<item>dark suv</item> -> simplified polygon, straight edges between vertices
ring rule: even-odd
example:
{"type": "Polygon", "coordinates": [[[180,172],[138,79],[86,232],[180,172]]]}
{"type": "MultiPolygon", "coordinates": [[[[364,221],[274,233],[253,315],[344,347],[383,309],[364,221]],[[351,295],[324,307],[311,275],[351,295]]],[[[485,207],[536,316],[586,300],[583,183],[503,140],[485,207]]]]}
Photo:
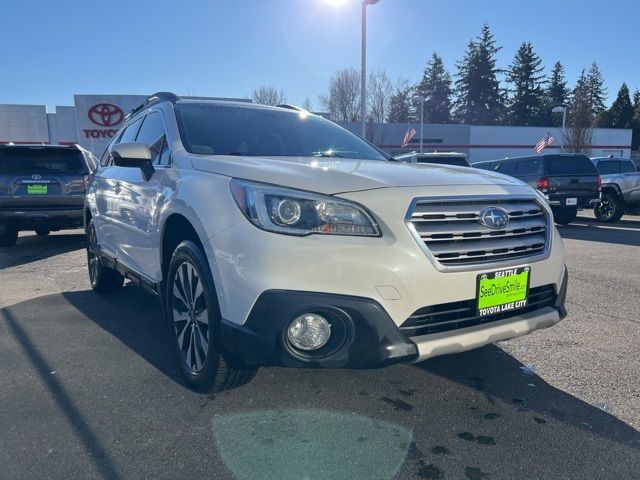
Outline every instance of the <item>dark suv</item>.
{"type": "Polygon", "coordinates": [[[91,153],[78,146],[30,146],[0,145],[0,248],[15,245],[19,230],[35,230],[38,235],[45,236],[55,230],[81,227],[83,223],[82,213],[85,191],[91,174],[95,169],[98,163],[91,153]]]}
{"type": "Polygon", "coordinates": [[[588,156],[580,154],[550,154],[511,158],[486,162],[475,163],[473,167],[499,172],[519,179],[542,192],[548,200],[553,212],[556,223],[565,225],[576,219],[578,209],[591,207],[599,201],[601,188],[601,180],[598,172],[588,156]]]}

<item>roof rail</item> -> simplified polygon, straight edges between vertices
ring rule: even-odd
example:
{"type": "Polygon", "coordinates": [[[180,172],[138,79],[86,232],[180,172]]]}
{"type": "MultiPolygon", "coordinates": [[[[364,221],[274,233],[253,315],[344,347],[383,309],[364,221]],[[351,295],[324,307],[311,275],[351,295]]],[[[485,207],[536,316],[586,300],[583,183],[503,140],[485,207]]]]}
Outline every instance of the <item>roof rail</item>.
{"type": "Polygon", "coordinates": [[[125,117],[125,121],[129,119],[139,111],[143,109],[147,108],[153,105],[164,101],[168,101],[172,102],[177,101],[182,98],[177,95],[170,92],[157,92],[150,96],[141,104],[133,108],[129,114],[125,117]]]}

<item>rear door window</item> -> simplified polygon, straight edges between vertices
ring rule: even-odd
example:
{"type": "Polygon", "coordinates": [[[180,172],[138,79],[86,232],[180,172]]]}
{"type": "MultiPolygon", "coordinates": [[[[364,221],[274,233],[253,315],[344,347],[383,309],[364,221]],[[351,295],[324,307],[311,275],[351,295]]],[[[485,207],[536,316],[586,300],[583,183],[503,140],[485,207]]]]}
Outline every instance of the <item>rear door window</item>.
{"type": "Polygon", "coordinates": [[[514,174],[515,168],[515,163],[510,161],[508,162],[502,162],[493,167],[493,170],[503,174],[510,175],[514,174]]]}
{"type": "Polygon", "coordinates": [[[620,173],[620,162],[616,161],[602,161],[598,163],[597,168],[600,174],[602,175],[615,174],[620,173]]]}
{"type": "Polygon", "coordinates": [[[515,171],[516,175],[526,176],[531,175],[537,175],[541,173],[541,163],[540,159],[531,159],[527,160],[521,161],[516,164],[516,169],[515,171]]]}
{"type": "Polygon", "coordinates": [[[577,155],[575,156],[554,156],[548,157],[548,174],[552,176],[555,175],[574,175],[578,176],[583,175],[589,175],[598,176],[598,171],[589,158],[585,156],[577,155]]]}
{"type": "Polygon", "coordinates": [[[621,173],[635,173],[636,171],[635,166],[633,162],[627,161],[622,161],[624,162],[620,162],[620,167],[621,173]]]}
{"type": "Polygon", "coordinates": [[[76,149],[37,147],[12,147],[0,149],[0,173],[27,174],[40,174],[53,175],[57,174],[74,175],[81,175],[89,173],[89,169],[81,152],[76,149]]]}

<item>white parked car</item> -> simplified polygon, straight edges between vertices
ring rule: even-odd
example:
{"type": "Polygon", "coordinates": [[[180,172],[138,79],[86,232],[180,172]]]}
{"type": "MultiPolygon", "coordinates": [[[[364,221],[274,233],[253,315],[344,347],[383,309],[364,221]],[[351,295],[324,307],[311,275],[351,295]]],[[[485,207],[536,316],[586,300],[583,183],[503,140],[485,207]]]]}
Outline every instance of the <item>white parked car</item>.
{"type": "Polygon", "coordinates": [[[84,209],[90,282],[97,293],[117,291],[126,277],[160,296],[180,368],[188,382],[199,390],[221,390],[247,382],[259,366],[370,368],[401,362],[419,362],[435,356],[468,350],[554,325],[564,317],[567,276],[563,246],[544,197],[520,181],[497,173],[466,168],[400,163],[335,124],[304,111],[230,102],[181,99],[171,94],[157,94],[133,112],[105,152],[89,186],[84,209]]]}

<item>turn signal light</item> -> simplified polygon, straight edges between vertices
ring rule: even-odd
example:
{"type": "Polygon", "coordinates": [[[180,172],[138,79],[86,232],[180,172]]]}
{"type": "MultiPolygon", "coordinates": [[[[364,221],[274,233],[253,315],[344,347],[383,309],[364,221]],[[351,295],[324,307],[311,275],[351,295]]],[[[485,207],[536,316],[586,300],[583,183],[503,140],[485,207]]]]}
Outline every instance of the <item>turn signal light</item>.
{"type": "Polygon", "coordinates": [[[599,175],[597,182],[598,190],[600,193],[602,186],[602,180],[600,176],[599,175]]]}
{"type": "Polygon", "coordinates": [[[538,180],[537,179],[536,185],[538,189],[545,189],[549,188],[549,180],[546,178],[542,178],[538,180]]]}
{"type": "Polygon", "coordinates": [[[83,180],[84,191],[87,192],[89,187],[90,181],[90,175],[84,175],[83,180]]]}

